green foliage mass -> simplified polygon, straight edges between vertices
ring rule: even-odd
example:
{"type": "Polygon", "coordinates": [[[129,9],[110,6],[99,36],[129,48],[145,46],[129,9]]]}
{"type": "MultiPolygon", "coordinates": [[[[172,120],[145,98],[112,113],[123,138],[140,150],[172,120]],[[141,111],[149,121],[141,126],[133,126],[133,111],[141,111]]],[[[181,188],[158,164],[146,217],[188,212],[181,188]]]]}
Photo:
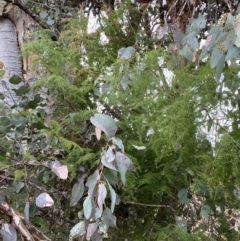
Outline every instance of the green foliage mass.
{"type": "MultiPolygon", "coordinates": [[[[63,230],[64,240],[73,226],[86,221],[101,208],[101,199],[104,195],[104,212],[113,205],[115,209],[113,214],[109,211],[106,223],[112,227],[117,217],[117,228],[100,231],[108,236],[109,240],[214,240],[237,240],[238,232],[230,228],[229,218],[225,213],[228,207],[239,209],[236,193],[240,184],[239,157],[240,149],[239,126],[239,78],[237,74],[239,69],[234,63],[223,69],[224,80],[219,79],[220,70],[211,68],[211,60],[187,63],[184,58],[190,59],[181,51],[170,51],[146,41],[136,23],[140,13],[131,14],[138,9],[128,9],[129,21],[126,25],[122,20],[127,5],[123,4],[118,11],[111,12],[96,32],[87,33],[87,19],[82,15],[63,26],[58,41],[52,41],[48,31],[40,31],[33,34],[35,40],[27,45],[23,54],[34,56],[40,78],[28,88],[26,104],[24,114],[8,114],[1,118],[1,142],[6,142],[10,150],[1,149],[1,159],[5,156],[9,158],[9,163],[1,160],[1,172],[11,179],[5,184],[11,186],[13,182],[11,177],[24,183],[26,190],[21,192],[31,201],[44,189],[50,190],[56,201],[56,208],[51,210],[53,216],[69,223],[63,230]],[[131,159],[136,168],[136,172],[127,172],[127,181],[125,187],[120,181],[124,174],[118,161],[118,174],[103,157],[113,147],[111,154],[124,153],[120,144],[113,140],[114,134],[110,138],[98,137],[94,127],[105,127],[109,124],[106,116],[111,116],[111,122],[117,122],[116,137],[123,141],[126,155],[131,159]],[[55,173],[48,162],[59,160],[68,167],[69,179],[59,181],[49,169],[55,173]],[[139,46],[129,59],[118,57],[118,50],[123,47],[133,46],[136,42],[139,46]],[[47,92],[47,101],[50,105],[51,113],[47,113],[43,98],[37,102],[35,95],[44,88],[47,92]],[[105,122],[100,122],[99,126],[92,121],[93,115],[98,111],[104,113],[105,122]],[[104,32],[110,43],[102,44],[99,36],[104,32]],[[82,192],[79,199],[72,192],[73,187],[82,192]],[[119,197],[119,205],[114,206],[115,190],[119,197]],[[25,139],[27,143],[27,149],[22,148],[20,144],[25,139]],[[34,102],[35,109],[29,105],[30,100],[34,102]],[[84,219],[79,213],[84,208],[84,219]],[[27,138],[24,132],[26,127],[28,131],[27,138]],[[122,26],[126,26],[125,33],[122,26]],[[220,111],[223,116],[218,117],[220,111]],[[70,202],[78,205],[69,205],[70,202]]],[[[44,219],[44,212],[37,216],[37,212],[32,211],[33,222],[45,231],[52,226],[49,236],[54,237],[58,224],[50,219],[44,219]]],[[[104,218],[101,213],[97,220],[100,228],[104,218]]],[[[125,170],[134,170],[129,162],[125,170]]],[[[20,200],[18,204],[22,209],[25,202],[20,200]]],[[[111,131],[99,128],[107,135],[111,131]]],[[[207,54],[213,56],[213,49],[207,54]]],[[[15,192],[17,197],[19,191],[14,190],[11,195],[15,192]]],[[[216,66],[220,64],[215,58],[216,66]]],[[[3,191],[1,196],[7,196],[3,191]]]]}

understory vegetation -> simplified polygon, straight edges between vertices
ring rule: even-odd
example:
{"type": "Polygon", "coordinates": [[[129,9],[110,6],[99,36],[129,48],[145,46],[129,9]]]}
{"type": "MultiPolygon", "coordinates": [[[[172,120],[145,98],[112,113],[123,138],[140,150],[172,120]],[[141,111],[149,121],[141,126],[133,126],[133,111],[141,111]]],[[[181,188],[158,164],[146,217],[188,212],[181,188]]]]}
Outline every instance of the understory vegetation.
{"type": "MultiPolygon", "coordinates": [[[[240,79],[238,59],[240,51],[240,14],[225,13],[221,17],[221,21],[209,26],[206,18],[200,14],[191,20],[184,33],[176,29],[166,32],[162,27],[160,37],[148,38],[146,25],[141,28],[137,27],[139,15],[132,13],[138,9],[126,1],[113,10],[102,16],[98,16],[99,26],[95,31],[89,32],[89,18],[81,9],[62,23],[57,38],[53,40],[55,33],[51,30],[37,30],[31,34],[32,41],[25,46],[21,56],[32,56],[37,78],[33,81],[26,81],[18,76],[12,76],[9,81],[17,87],[13,90],[20,99],[13,107],[0,100],[0,143],[0,201],[9,203],[13,209],[18,210],[28,220],[51,240],[142,240],[239,240],[237,220],[239,205],[240,167],[240,99],[239,95],[240,79]]],[[[47,18],[46,14],[42,10],[40,17],[47,18]]],[[[12,223],[8,218],[3,218],[5,223],[12,223]]],[[[5,232],[1,230],[3,237],[7,237],[5,232]]],[[[150,7],[143,11],[151,11],[150,7]]]]}

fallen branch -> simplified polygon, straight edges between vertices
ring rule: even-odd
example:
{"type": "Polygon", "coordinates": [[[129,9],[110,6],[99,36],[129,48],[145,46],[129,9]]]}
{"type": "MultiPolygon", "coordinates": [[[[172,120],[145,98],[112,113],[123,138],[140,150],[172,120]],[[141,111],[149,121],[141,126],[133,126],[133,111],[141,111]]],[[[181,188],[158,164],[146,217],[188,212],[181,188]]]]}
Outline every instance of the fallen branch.
{"type": "Polygon", "coordinates": [[[26,221],[23,215],[22,215],[13,209],[8,203],[4,202],[0,202],[0,213],[4,214],[8,216],[9,216],[10,220],[12,220],[11,224],[15,227],[24,238],[25,240],[30,241],[51,241],[51,239],[50,239],[46,236],[34,226],[29,222],[26,222],[26,221]]]}

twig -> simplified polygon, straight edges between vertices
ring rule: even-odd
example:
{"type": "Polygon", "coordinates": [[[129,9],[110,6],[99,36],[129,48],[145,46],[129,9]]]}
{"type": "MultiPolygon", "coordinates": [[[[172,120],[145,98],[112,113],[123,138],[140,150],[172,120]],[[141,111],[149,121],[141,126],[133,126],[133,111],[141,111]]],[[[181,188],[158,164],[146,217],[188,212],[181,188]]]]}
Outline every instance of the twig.
{"type": "Polygon", "coordinates": [[[163,205],[151,204],[147,204],[135,202],[123,200],[121,198],[121,202],[124,203],[129,204],[142,206],[149,207],[164,208],[169,208],[173,210],[174,211],[175,211],[171,206],[167,205],[163,205]]]}

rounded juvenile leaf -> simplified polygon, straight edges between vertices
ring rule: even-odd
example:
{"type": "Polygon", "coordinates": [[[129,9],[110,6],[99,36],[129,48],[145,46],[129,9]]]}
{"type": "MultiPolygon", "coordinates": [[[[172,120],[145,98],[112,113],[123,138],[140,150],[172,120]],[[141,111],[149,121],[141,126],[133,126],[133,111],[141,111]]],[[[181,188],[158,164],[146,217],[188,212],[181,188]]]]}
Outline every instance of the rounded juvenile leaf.
{"type": "Polygon", "coordinates": [[[67,179],[68,175],[68,169],[66,165],[60,165],[62,164],[58,161],[53,161],[51,164],[51,169],[59,178],[64,180],[67,179]]]}
{"type": "Polygon", "coordinates": [[[36,199],[36,205],[41,208],[46,207],[50,207],[54,205],[54,202],[50,195],[47,193],[41,193],[36,199]]]}
{"type": "Polygon", "coordinates": [[[70,206],[75,206],[81,198],[84,192],[84,188],[83,179],[82,179],[74,185],[72,190],[72,194],[70,202],[70,206]]]}
{"type": "Polygon", "coordinates": [[[17,75],[13,75],[9,80],[10,83],[16,85],[22,82],[22,78],[21,77],[17,75]]]}
{"type": "Polygon", "coordinates": [[[117,130],[117,127],[115,122],[110,116],[103,114],[95,114],[94,116],[90,118],[91,123],[102,130],[105,133],[107,140],[111,139],[115,134],[117,130]]]}
{"type": "Polygon", "coordinates": [[[2,236],[3,241],[17,241],[17,233],[15,229],[11,224],[5,223],[3,224],[2,225],[2,230],[1,228],[0,232],[2,236]]]}

